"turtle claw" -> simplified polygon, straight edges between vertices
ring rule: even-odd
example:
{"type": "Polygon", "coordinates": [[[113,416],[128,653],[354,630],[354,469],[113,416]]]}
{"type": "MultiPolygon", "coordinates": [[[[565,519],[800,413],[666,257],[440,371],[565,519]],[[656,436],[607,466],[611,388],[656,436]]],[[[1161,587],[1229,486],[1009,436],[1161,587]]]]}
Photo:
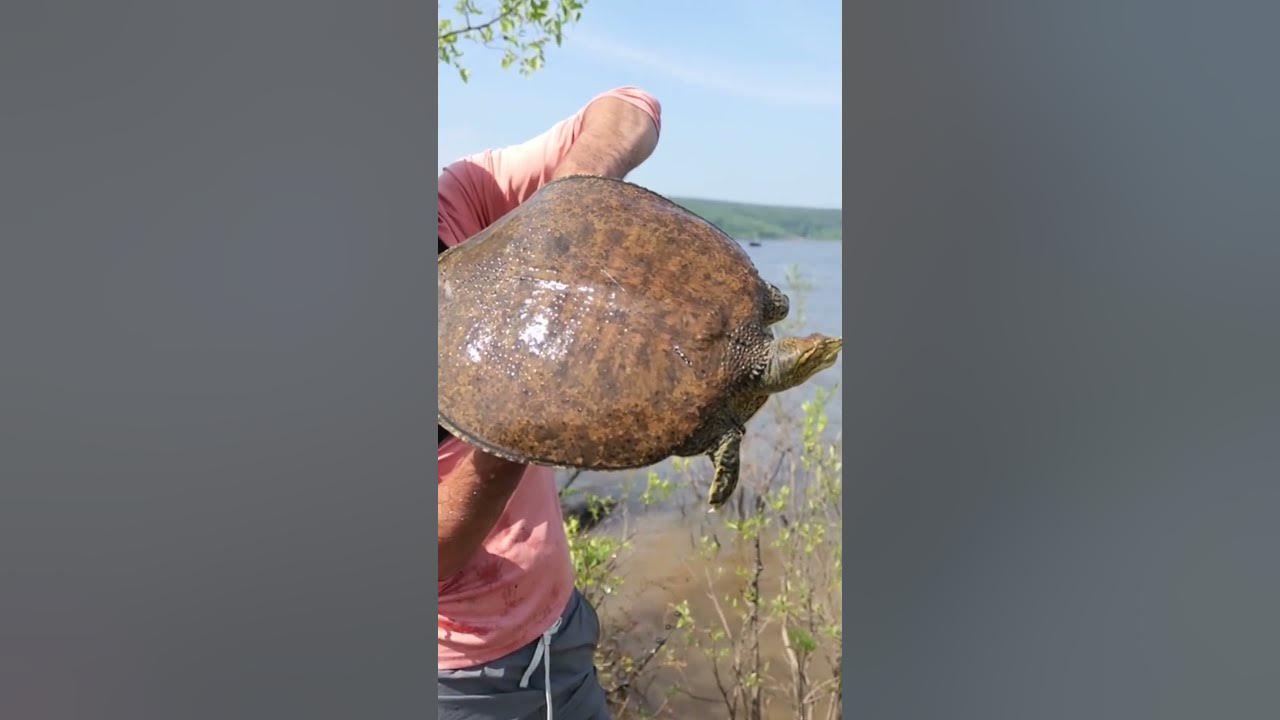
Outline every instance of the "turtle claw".
{"type": "Polygon", "coordinates": [[[743,435],[741,431],[734,429],[721,436],[715,447],[709,455],[715,466],[716,472],[709,491],[708,502],[712,512],[725,503],[734,492],[739,482],[740,456],[740,448],[743,435]]]}

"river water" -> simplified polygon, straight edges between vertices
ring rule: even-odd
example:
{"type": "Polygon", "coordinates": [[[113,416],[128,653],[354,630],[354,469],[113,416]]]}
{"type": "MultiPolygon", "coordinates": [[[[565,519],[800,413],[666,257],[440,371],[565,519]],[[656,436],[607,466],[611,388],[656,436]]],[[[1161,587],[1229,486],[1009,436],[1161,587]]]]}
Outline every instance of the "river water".
{"type": "MultiPolygon", "coordinates": [[[[760,241],[760,247],[743,245],[764,278],[782,288],[792,300],[793,313],[802,315],[799,326],[792,333],[801,335],[816,332],[837,336],[842,336],[842,243],[835,241],[798,240],[785,241],[760,241]],[[788,286],[787,281],[789,268],[798,271],[802,284],[807,287],[801,290],[788,286]]],[[[833,390],[838,385],[843,365],[843,353],[836,365],[814,377],[810,383],[833,390]]],[[[841,426],[840,402],[835,397],[828,406],[830,428],[838,432],[841,426]]],[[[805,386],[789,392],[792,397],[797,393],[805,394],[805,386]]]]}

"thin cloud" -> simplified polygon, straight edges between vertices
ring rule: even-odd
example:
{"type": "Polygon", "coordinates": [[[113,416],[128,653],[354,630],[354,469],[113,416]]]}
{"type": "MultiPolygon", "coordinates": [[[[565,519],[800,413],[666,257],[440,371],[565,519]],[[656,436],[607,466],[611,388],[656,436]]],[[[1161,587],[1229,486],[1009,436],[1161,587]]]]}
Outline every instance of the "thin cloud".
{"type": "Polygon", "coordinates": [[[691,63],[679,62],[657,52],[632,46],[591,34],[575,33],[568,46],[580,48],[592,54],[663,73],[687,84],[745,99],[788,105],[799,104],[838,108],[842,104],[838,79],[833,79],[831,88],[795,85],[777,79],[698,68],[691,63]]]}

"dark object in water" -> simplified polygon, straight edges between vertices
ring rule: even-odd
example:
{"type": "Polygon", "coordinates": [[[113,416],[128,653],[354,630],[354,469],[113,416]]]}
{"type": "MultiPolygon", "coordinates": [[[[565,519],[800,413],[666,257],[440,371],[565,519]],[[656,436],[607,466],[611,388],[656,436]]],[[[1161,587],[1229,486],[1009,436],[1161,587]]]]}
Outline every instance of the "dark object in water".
{"type": "Polygon", "coordinates": [[[836,362],[842,340],[820,335],[775,339],[771,326],[788,316],[789,300],[778,288],[764,281],[739,243],[707,221],[663,197],[625,181],[593,176],[571,176],[547,184],[533,197],[470,240],[438,256],[439,425],[488,453],[522,463],[601,470],[616,470],[649,466],[671,456],[709,455],[716,469],[708,501],[714,508],[729,498],[738,483],[740,445],[748,422],[772,394],[794,387],[836,362]]]}
{"type": "Polygon", "coordinates": [[[594,528],[607,519],[619,503],[618,499],[598,497],[592,497],[570,504],[562,502],[562,514],[566,521],[577,519],[578,532],[586,532],[594,528]]]}
{"type": "Polygon", "coordinates": [[[762,245],[763,244],[757,241],[749,241],[749,246],[756,247],[761,247],[762,245]]]}

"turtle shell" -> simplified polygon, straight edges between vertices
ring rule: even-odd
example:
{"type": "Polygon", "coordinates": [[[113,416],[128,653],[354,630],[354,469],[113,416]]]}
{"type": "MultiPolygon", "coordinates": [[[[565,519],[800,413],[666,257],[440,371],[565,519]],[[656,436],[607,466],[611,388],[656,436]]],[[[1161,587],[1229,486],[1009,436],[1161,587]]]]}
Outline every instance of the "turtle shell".
{"type": "Polygon", "coordinates": [[[728,403],[751,373],[748,361],[772,335],[762,322],[767,286],[740,245],[714,225],[665,198],[628,182],[593,176],[574,176],[554,181],[484,231],[438,257],[439,422],[452,432],[490,453],[527,463],[595,469],[641,468],[673,455],[728,403]]]}

